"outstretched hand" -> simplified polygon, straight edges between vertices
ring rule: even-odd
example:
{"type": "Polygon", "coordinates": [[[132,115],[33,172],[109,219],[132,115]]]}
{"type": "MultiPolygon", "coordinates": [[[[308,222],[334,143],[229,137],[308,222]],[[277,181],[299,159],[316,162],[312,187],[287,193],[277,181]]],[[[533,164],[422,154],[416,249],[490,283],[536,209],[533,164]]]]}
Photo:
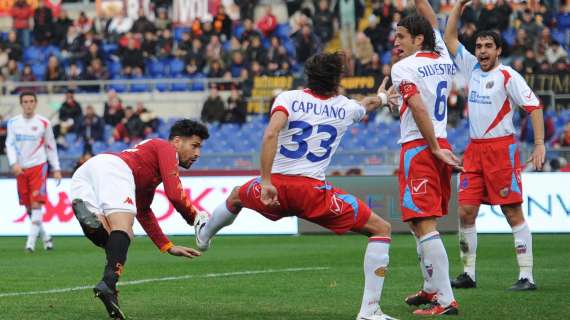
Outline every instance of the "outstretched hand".
{"type": "Polygon", "coordinates": [[[451,150],[445,149],[439,149],[439,150],[435,152],[431,152],[435,155],[434,156],[448,165],[462,172],[464,171],[464,168],[462,167],[462,163],[461,159],[454,154],[451,150]]]}
{"type": "Polygon", "coordinates": [[[200,256],[202,254],[197,250],[192,248],[181,246],[177,246],[175,245],[168,250],[168,253],[174,256],[178,256],[185,257],[192,259],[192,258],[200,256]]]}
{"type": "Polygon", "coordinates": [[[395,89],[394,85],[393,85],[388,88],[387,89],[387,85],[389,77],[384,77],[383,81],[382,82],[378,88],[377,92],[377,96],[386,95],[387,99],[387,103],[386,105],[392,112],[398,105],[398,101],[399,95],[395,89]]]}
{"type": "Polygon", "coordinates": [[[276,208],[274,207],[279,207],[280,203],[279,204],[277,190],[274,185],[271,184],[271,182],[262,182],[261,185],[261,201],[265,206],[276,208]]]}

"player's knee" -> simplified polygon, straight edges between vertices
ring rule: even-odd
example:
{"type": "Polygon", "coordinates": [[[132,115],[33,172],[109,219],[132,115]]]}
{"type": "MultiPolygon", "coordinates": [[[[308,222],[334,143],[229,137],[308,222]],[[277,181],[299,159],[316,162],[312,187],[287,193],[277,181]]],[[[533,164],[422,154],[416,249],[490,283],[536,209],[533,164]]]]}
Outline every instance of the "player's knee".
{"type": "Polygon", "coordinates": [[[369,223],[367,223],[368,230],[372,235],[381,236],[390,236],[391,232],[391,224],[387,221],[381,218],[377,215],[373,213],[370,217],[369,219],[369,223]]]}
{"type": "Polygon", "coordinates": [[[462,225],[473,225],[475,222],[477,215],[478,211],[478,207],[472,206],[460,206],[458,212],[459,210],[459,215],[462,225]]]}
{"type": "Polygon", "coordinates": [[[509,225],[514,226],[522,224],[525,220],[523,215],[521,206],[517,204],[518,205],[505,205],[501,206],[501,208],[509,224],[509,225]]]}
{"type": "Polygon", "coordinates": [[[239,193],[240,187],[235,187],[230,194],[231,195],[227,198],[226,203],[227,209],[231,212],[235,214],[238,214],[240,210],[241,210],[243,206],[239,197],[239,193]]]}

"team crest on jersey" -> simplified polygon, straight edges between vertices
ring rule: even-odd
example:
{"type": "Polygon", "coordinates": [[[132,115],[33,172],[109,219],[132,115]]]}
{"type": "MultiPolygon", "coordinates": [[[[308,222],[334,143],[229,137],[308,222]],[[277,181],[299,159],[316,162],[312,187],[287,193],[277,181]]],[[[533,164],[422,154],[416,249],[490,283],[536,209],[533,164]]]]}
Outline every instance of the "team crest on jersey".
{"type": "Polygon", "coordinates": [[[344,203],[344,201],[339,198],[338,198],[336,194],[333,194],[331,198],[330,208],[329,208],[331,212],[337,215],[341,214],[343,209],[344,203]]]}
{"type": "Polygon", "coordinates": [[[411,184],[412,194],[423,194],[427,193],[427,189],[428,179],[426,178],[422,178],[420,179],[412,179],[411,184]]]}
{"type": "Polygon", "coordinates": [[[37,131],[38,129],[38,127],[37,126],[33,126],[31,127],[32,131],[37,131]]]}
{"type": "Polygon", "coordinates": [[[506,187],[502,189],[499,192],[500,196],[504,198],[508,196],[510,189],[509,187],[506,187]]]}
{"type": "Polygon", "coordinates": [[[486,85],[486,89],[491,89],[494,85],[494,81],[489,81],[491,82],[487,82],[486,85]]]}

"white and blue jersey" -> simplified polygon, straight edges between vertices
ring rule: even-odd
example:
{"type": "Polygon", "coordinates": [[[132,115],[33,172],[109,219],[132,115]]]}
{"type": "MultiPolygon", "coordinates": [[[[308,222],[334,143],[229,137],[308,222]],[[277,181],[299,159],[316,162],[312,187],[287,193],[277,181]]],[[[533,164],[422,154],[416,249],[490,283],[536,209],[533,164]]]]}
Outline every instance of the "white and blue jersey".
{"type": "Polygon", "coordinates": [[[282,92],[274,101],[271,112],[281,111],[288,115],[288,124],[279,132],[277,150],[272,169],[272,173],[290,175],[304,176],[320,180],[325,180],[325,172],[344,134],[349,126],[361,120],[366,114],[366,109],[356,101],[341,95],[330,97],[321,97],[307,89],[282,92]]]}
{"type": "Polygon", "coordinates": [[[460,44],[453,59],[458,68],[460,73],[468,82],[469,93],[468,98],[468,107],[470,130],[470,138],[475,139],[485,139],[502,137],[512,135],[515,131],[512,119],[514,110],[513,106],[519,106],[529,112],[541,107],[538,99],[521,75],[512,68],[500,64],[489,72],[482,71],[476,57],[469,52],[460,44]]]}

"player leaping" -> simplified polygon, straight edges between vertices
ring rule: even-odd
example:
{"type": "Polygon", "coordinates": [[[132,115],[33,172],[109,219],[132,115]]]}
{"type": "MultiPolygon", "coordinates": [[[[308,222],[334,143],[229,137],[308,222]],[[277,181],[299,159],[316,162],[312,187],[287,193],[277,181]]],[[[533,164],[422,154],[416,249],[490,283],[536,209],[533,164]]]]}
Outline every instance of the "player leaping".
{"type": "Polygon", "coordinates": [[[438,232],[436,218],[446,215],[450,193],[450,183],[452,166],[459,167],[460,161],[452,152],[449,144],[446,139],[447,111],[447,94],[456,70],[446,49],[437,27],[437,18],[427,0],[416,0],[415,5],[419,15],[409,16],[401,20],[397,27],[395,45],[401,60],[393,66],[391,75],[393,84],[402,96],[402,103],[399,109],[401,124],[401,137],[399,141],[402,145],[399,177],[402,220],[408,222],[416,240],[421,269],[424,279],[422,290],[406,298],[405,302],[410,305],[431,304],[426,308],[413,311],[417,315],[452,315],[458,313],[458,305],[454,298],[449,278],[449,263],[445,248],[438,232]]]}
{"type": "Polygon", "coordinates": [[[243,207],[253,209],[269,219],[276,220],[286,216],[297,216],[323,226],[340,235],[351,230],[369,236],[364,261],[365,286],[361,307],[357,319],[364,320],[393,319],[381,312],[380,299],[389,259],[390,224],[377,215],[361,200],[325,181],[325,171],[347,128],[364,117],[366,113],[388,101],[384,87],[387,79],[382,83],[379,97],[366,98],[359,103],[338,94],[339,86],[344,63],[343,55],[336,53],[313,55],[305,64],[305,72],[308,77],[308,88],[304,90],[294,90],[281,93],[272,105],[270,121],[265,131],[261,148],[261,176],[233,190],[227,200],[216,208],[209,222],[200,213],[196,227],[196,239],[199,249],[204,250],[209,248],[211,238],[222,228],[232,223],[243,207]]]}
{"type": "Polygon", "coordinates": [[[501,37],[493,31],[481,31],[476,36],[475,56],[468,52],[458,40],[457,33],[457,25],[462,8],[468,1],[463,0],[457,2],[450,15],[445,34],[445,42],[460,72],[469,82],[468,108],[471,140],[464,154],[464,164],[465,172],[460,176],[459,203],[461,255],[465,271],[451,283],[457,288],[476,288],[475,265],[477,244],[476,219],[480,204],[499,205],[512,229],[517,259],[520,268],[519,279],[510,289],[515,290],[536,290],[532,272],[533,262],[531,233],[523,215],[521,205],[522,201],[521,167],[517,145],[514,136],[515,131],[512,119],[516,105],[530,113],[534,134],[535,147],[530,159],[536,169],[541,169],[545,158],[544,127],[542,108],[538,99],[519,73],[509,67],[502,65],[499,60],[501,52],[501,37]]]}
{"type": "Polygon", "coordinates": [[[72,206],[75,214],[86,236],[96,245],[105,249],[107,262],[102,279],[94,288],[95,295],[101,299],[111,318],[124,319],[125,317],[118,304],[116,285],[125,265],[128,250],[133,232],[132,227],[135,216],[148,235],[161,251],[177,256],[184,256],[190,258],[201,254],[196,250],[180,246],[174,246],[163,233],[151,208],[156,187],[162,182],[167,197],[188,224],[192,225],[197,212],[184,191],[179,178],[178,165],[187,168],[199,158],[202,142],[209,137],[207,128],[202,124],[189,120],[180,120],[174,124],[170,131],[169,141],[158,139],[144,140],[133,148],[125,150],[118,154],[100,154],[87,161],[73,175],[71,186],[72,206]]]}
{"type": "Polygon", "coordinates": [[[25,247],[28,252],[34,252],[35,246],[38,236],[43,240],[44,249],[49,250],[53,249],[53,243],[52,239],[45,229],[42,220],[43,216],[42,207],[47,197],[47,191],[46,187],[48,168],[48,160],[53,172],[54,178],[61,179],[61,174],[56,145],[52,128],[49,120],[35,113],[37,105],[37,98],[34,92],[24,92],[19,95],[22,109],[22,114],[10,119],[7,126],[7,133],[6,148],[9,164],[17,180],[17,187],[20,203],[25,206],[30,219],[30,230],[25,247]]]}

